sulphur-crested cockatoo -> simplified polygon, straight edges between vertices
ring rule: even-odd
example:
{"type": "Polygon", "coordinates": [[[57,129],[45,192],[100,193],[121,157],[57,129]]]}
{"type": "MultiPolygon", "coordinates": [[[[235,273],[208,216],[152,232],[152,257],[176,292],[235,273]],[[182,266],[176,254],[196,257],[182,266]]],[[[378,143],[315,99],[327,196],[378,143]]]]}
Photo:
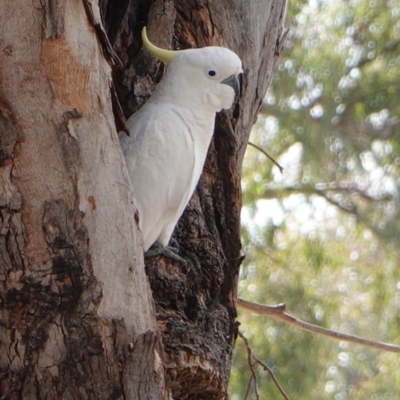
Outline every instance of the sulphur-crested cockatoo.
{"type": "Polygon", "coordinates": [[[166,250],[174,229],[193,193],[200,177],[214,129],[215,113],[223,109],[230,108],[239,90],[238,76],[242,71],[242,62],[235,53],[223,47],[209,47],[176,51],[161,49],[150,43],[143,27],[142,36],[144,46],[154,55],[168,65],[165,75],[147,102],[133,115],[127,121],[130,137],[122,131],[119,136],[136,199],[139,213],[139,226],[143,234],[145,252],[156,242],[166,250]]]}

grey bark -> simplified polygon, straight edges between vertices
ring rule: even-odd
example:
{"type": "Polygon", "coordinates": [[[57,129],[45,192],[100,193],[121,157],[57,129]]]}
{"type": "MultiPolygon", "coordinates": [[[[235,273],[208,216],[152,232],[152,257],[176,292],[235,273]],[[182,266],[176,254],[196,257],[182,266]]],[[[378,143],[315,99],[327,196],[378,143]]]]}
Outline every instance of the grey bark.
{"type": "Polygon", "coordinates": [[[237,329],[235,303],[237,281],[240,262],[240,168],[251,127],[256,119],[276,58],[276,47],[282,32],[284,1],[182,1],[164,1],[142,2],[138,0],[100,1],[100,9],[91,0],[38,0],[28,4],[22,0],[6,0],[0,3],[0,374],[1,399],[163,399],[172,394],[175,399],[224,399],[227,395],[227,384],[237,329]],[[148,260],[145,271],[132,186],[129,181],[116,133],[127,117],[142,105],[162,76],[164,67],[141,49],[140,30],[146,22],[150,38],[160,46],[179,48],[223,45],[238,53],[244,64],[242,95],[233,110],[218,115],[215,133],[203,175],[196,192],[174,234],[189,265],[186,269],[163,257],[148,260]]]}

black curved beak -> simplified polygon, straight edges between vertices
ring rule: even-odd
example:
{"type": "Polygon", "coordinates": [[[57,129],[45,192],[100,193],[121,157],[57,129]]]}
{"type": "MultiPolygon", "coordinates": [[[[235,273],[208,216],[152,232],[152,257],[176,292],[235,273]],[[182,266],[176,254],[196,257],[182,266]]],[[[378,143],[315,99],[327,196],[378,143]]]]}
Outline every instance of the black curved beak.
{"type": "Polygon", "coordinates": [[[235,92],[235,96],[239,96],[238,95],[240,91],[240,84],[238,79],[237,76],[233,75],[232,75],[220,82],[223,84],[225,84],[233,88],[234,92],[235,92]]]}

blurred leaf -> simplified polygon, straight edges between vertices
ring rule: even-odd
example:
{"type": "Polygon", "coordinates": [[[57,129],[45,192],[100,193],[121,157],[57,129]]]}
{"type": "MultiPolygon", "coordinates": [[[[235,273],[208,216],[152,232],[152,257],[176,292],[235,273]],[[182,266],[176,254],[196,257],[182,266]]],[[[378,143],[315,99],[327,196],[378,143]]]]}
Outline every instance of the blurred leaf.
{"type": "MultiPolygon", "coordinates": [[[[243,167],[243,245],[247,256],[243,266],[239,283],[239,295],[248,300],[267,304],[286,303],[290,313],[315,324],[381,341],[398,342],[400,335],[400,218],[399,209],[400,179],[400,21],[400,0],[311,0],[307,1],[291,0],[286,21],[290,29],[272,84],[267,93],[263,110],[253,130],[251,140],[262,147],[284,167],[283,176],[263,154],[253,148],[248,148],[243,167]]],[[[396,399],[400,382],[399,356],[314,336],[294,329],[266,317],[240,312],[241,329],[250,341],[256,354],[273,369],[278,379],[292,399],[323,400],[396,399]]],[[[238,338],[229,393],[233,400],[243,399],[249,377],[246,352],[238,338]]],[[[267,374],[259,371],[261,399],[278,399],[279,394],[267,374]]]]}

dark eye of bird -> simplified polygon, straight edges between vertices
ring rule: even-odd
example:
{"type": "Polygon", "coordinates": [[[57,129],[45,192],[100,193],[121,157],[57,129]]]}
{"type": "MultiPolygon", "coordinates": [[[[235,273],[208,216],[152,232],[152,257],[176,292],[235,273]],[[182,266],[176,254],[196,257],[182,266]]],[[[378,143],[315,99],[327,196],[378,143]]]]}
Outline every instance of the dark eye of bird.
{"type": "Polygon", "coordinates": [[[216,74],[217,73],[213,70],[211,70],[208,72],[209,76],[215,76],[216,74]]]}

